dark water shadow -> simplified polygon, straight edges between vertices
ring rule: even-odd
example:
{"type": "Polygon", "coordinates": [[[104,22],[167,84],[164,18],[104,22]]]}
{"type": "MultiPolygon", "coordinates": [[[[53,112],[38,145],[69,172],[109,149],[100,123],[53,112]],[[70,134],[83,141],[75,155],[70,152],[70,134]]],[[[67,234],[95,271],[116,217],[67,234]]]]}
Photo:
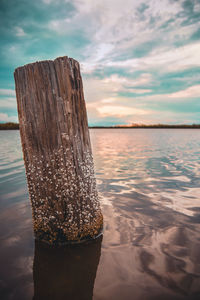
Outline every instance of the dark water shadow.
{"type": "Polygon", "coordinates": [[[101,251],[102,236],[95,240],[77,245],[73,245],[61,247],[53,247],[35,240],[35,253],[33,267],[34,294],[33,300],[49,299],[48,300],[54,299],[87,300],[92,300],[94,283],[99,262],[101,251]]]}

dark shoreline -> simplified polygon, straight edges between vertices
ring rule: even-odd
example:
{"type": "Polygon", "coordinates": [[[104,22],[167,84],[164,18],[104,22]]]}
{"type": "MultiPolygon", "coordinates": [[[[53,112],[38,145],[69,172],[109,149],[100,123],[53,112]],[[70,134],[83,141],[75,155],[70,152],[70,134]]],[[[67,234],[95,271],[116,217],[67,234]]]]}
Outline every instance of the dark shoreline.
{"type": "Polygon", "coordinates": [[[10,122],[8,123],[0,123],[0,130],[18,130],[19,128],[19,124],[17,123],[10,122]]]}
{"type": "MultiPolygon", "coordinates": [[[[145,125],[141,125],[137,124],[139,125],[128,126],[124,125],[114,126],[89,126],[89,129],[200,129],[200,124],[195,124],[189,125],[190,124],[183,125],[185,124],[175,125],[161,124],[145,125]]],[[[17,123],[0,123],[0,130],[19,130],[19,124],[17,123]]]]}
{"type": "Polygon", "coordinates": [[[146,125],[128,126],[93,126],[89,126],[90,129],[200,129],[200,124],[186,125],[171,125],[163,124],[159,124],[157,125],[146,125]]]}
{"type": "Polygon", "coordinates": [[[192,127],[176,127],[178,128],[174,127],[159,127],[161,128],[157,127],[89,127],[89,129],[200,129],[200,127],[196,128],[192,127]]]}

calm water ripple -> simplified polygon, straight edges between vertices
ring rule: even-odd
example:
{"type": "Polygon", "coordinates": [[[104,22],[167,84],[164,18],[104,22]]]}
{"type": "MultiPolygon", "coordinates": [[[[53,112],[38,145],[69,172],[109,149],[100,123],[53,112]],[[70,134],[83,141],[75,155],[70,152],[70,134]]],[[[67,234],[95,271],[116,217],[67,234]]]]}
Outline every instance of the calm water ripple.
{"type": "Polygon", "coordinates": [[[94,300],[171,299],[200,299],[200,154],[200,130],[179,129],[90,129],[98,187],[104,218],[104,237],[93,245],[88,245],[63,249],[51,249],[34,242],[32,231],[31,209],[29,201],[19,135],[19,131],[0,131],[0,237],[1,241],[0,256],[0,299],[32,299],[34,294],[34,299],[92,299],[92,291],[94,300]]]}

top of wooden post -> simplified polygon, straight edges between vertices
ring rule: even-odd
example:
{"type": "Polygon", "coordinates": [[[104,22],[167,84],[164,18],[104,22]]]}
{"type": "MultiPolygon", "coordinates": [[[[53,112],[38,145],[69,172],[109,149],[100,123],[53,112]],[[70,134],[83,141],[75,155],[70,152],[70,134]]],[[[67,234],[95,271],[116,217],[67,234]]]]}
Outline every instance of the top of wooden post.
{"type": "Polygon", "coordinates": [[[60,57],[55,58],[57,59],[51,60],[44,60],[38,61],[31,63],[26,64],[22,66],[17,67],[14,72],[14,73],[19,70],[23,68],[25,68],[29,66],[33,66],[37,64],[41,64],[49,62],[55,62],[61,60],[61,61],[64,60],[69,59],[69,60],[74,62],[74,63],[78,64],[79,68],[80,67],[79,62],[76,60],[70,57],[66,56],[62,56],[60,57]]]}

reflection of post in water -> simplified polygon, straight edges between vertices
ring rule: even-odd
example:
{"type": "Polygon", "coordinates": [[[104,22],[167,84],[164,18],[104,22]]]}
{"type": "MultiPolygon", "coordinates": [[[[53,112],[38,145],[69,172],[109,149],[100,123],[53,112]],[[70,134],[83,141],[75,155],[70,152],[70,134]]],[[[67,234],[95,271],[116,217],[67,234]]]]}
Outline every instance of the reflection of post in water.
{"type": "Polygon", "coordinates": [[[33,269],[34,289],[34,300],[54,299],[57,300],[90,300],[92,299],[94,283],[101,252],[101,248],[102,236],[101,236],[95,240],[77,245],[70,245],[63,247],[53,247],[36,240],[35,243],[35,253],[33,269]]]}

